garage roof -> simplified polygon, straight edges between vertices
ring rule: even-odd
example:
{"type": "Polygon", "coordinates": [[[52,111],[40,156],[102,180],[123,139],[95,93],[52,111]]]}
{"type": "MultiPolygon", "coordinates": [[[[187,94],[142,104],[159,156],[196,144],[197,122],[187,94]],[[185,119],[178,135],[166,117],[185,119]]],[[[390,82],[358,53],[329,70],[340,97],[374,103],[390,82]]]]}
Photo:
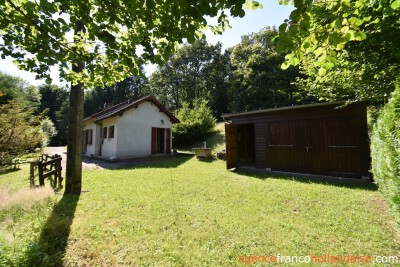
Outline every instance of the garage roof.
{"type": "Polygon", "coordinates": [[[334,102],[330,102],[318,103],[308,104],[293,106],[282,107],[266,109],[251,111],[242,112],[238,113],[234,113],[224,114],[221,116],[224,120],[236,117],[244,116],[249,115],[260,114],[279,111],[289,110],[293,110],[307,108],[322,106],[337,105],[345,104],[348,101],[338,101],[334,102]]]}

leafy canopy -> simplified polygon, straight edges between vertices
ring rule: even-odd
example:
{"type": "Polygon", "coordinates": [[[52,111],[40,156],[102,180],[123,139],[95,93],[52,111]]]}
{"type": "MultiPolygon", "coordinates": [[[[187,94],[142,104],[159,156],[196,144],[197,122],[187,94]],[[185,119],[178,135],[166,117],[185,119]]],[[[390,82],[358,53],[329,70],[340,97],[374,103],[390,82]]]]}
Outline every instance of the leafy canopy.
{"type": "Polygon", "coordinates": [[[276,41],[280,50],[290,52],[282,66],[286,68],[292,65],[297,65],[301,63],[306,74],[311,78],[306,85],[323,98],[327,99],[348,98],[381,100],[389,92],[393,91],[396,78],[400,70],[400,57],[398,53],[398,46],[400,39],[400,1],[334,0],[323,1],[299,0],[292,1],[284,0],[283,3],[293,2],[295,8],[288,19],[279,28],[279,36],[276,41]]]}
{"type": "MultiPolygon", "coordinates": [[[[304,54],[313,53],[316,60],[316,65],[322,65],[325,70],[334,66],[337,53],[344,49],[347,44],[353,41],[362,41],[366,39],[368,34],[374,31],[380,31],[383,25],[382,21],[391,19],[398,16],[400,12],[400,8],[395,4],[398,0],[393,3],[386,1],[350,0],[332,0],[326,1],[298,0],[292,1],[288,0],[284,0],[280,2],[286,4],[293,2],[295,8],[290,15],[289,19],[279,26],[278,48],[290,52],[286,57],[287,61],[283,66],[298,65],[304,54]]],[[[399,24],[398,19],[393,22],[398,28],[399,24]]]]}
{"type": "MultiPolygon", "coordinates": [[[[208,26],[205,16],[218,17],[218,24],[210,26],[215,33],[219,33],[229,26],[226,13],[228,10],[232,16],[244,16],[243,6],[247,0],[229,0],[217,1],[202,0],[158,1],[154,0],[122,1],[112,0],[106,1],[100,0],[86,1],[76,0],[34,1],[22,0],[18,1],[8,0],[0,0],[0,34],[2,41],[0,45],[0,53],[2,57],[9,56],[14,58],[22,69],[37,72],[37,78],[46,78],[50,83],[49,68],[58,64],[60,72],[60,77],[75,84],[84,83],[86,87],[91,88],[98,86],[110,85],[130,75],[136,75],[141,73],[139,66],[149,62],[157,64],[168,58],[176,48],[177,44],[185,41],[192,42],[199,38],[203,37],[201,30],[208,26]],[[74,73],[71,69],[71,64],[86,62],[86,69],[80,73],[74,73]],[[73,40],[68,37],[75,28],[83,23],[85,30],[74,35],[73,40]]],[[[246,6],[256,8],[262,5],[255,1],[248,0],[246,6]]]]}
{"type": "Polygon", "coordinates": [[[243,36],[241,42],[230,49],[231,57],[232,70],[229,76],[229,81],[230,85],[229,92],[229,107],[231,112],[236,112],[281,106],[291,105],[297,103],[302,103],[306,100],[293,84],[295,80],[299,75],[298,67],[291,67],[285,70],[281,70],[281,65],[285,60],[285,54],[278,52],[273,39],[277,34],[277,30],[274,28],[266,27],[258,32],[243,36]]]}

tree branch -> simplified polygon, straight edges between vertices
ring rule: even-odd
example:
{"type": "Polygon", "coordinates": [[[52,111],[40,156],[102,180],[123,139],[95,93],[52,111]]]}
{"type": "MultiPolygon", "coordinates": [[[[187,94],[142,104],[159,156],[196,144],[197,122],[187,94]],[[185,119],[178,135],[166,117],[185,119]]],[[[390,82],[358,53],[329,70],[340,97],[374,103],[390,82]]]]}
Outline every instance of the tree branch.
{"type": "Polygon", "coordinates": [[[29,21],[30,21],[31,25],[37,29],[40,33],[45,35],[51,39],[56,43],[63,47],[69,51],[77,55],[78,56],[82,56],[82,55],[72,49],[47,33],[37,24],[35,20],[29,17],[21,8],[16,5],[10,0],[6,0],[12,7],[20,13],[29,21]]]}

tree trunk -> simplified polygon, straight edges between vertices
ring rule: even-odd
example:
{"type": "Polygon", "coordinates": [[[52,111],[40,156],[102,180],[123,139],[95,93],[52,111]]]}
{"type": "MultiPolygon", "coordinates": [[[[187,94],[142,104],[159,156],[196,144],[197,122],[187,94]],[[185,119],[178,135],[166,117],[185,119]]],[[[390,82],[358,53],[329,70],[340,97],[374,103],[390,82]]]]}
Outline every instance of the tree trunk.
{"type": "MultiPolygon", "coordinates": [[[[83,82],[76,85],[71,84],[70,101],[69,113],[68,132],[67,166],[66,167],[66,181],[65,194],[78,194],[81,192],[82,176],[82,144],[83,138],[82,134],[83,128],[84,96],[83,82]]],[[[85,62],[79,62],[72,65],[72,71],[78,73],[82,72],[85,67],[85,62]]],[[[77,23],[75,34],[76,35],[80,32],[84,32],[85,30],[83,21],[79,20],[77,23]]]]}

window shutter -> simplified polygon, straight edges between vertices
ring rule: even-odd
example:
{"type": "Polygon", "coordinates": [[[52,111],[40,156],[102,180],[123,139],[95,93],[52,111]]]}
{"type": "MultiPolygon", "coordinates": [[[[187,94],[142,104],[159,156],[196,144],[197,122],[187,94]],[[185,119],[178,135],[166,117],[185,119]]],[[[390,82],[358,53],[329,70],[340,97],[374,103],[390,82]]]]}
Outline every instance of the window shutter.
{"type": "Polygon", "coordinates": [[[168,128],[166,130],[166,153],[169,154],[171,153],[171,130],[172,129],[168,128]]]}
{"type": "Polygon", "coordinates": [[[156,154],[157,150],[157,128],[154,128],[154,126],[151,130],[151,154],[156,154]]]}

